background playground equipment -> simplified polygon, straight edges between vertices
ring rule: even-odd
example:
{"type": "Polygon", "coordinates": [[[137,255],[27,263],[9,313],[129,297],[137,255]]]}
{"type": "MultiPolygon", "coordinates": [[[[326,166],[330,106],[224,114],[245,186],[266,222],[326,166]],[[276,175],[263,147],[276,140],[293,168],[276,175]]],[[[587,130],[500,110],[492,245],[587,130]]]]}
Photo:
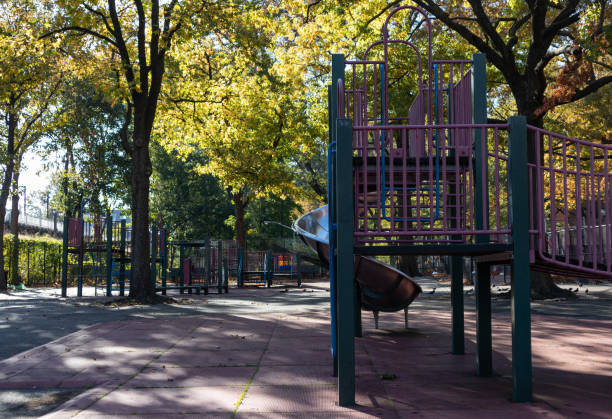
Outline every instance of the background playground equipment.
{"type": "MultiPolygon", "coordinates": [[[[127,226],[126,220],[113,220],[110,214],[104,218],[98,218],[83,216],[77,218],[65,217],[64,220],[61,285],[62,289],[62,297],[66,297],[68,285],[76,283],[78,297],[82,297],[84,283],[93,284],[97,296],[98,287],[104,287],[106,296],[111,296],[113,291],[118,291],[121,296],[125,295],[125,290],[129,283],[131,263],[131,228],[127,226]]],[[[157,277],[161,276],[162,284],[165,280],[167,246],[166,241],[166,229],[154,227],[151,230],[151,265],[152,281],[156,291],[161,291],[163,286],[157,287],[157,277]]]]}
{"type": "Polygon", "coordinates": [[[167,286],[165,282],[161,285],[166,288],[161,292],[165,295],[165,289],[178,288],[182,294],[186,289],[189,294],[194,289],[198,295],[202,288],[207,295],[210,288],[216,287],[219,294],[229,292],[229,276],[230,272],[229,265],[230,259],[228,255],[230,247],[224,248],[222,240],[206,240],[202,241],[189,241],[169,242],[173,255],[171,256],[170,271],[174,286],[167,286]],[[179,257],[175,268],[175,259],[174,254],[178,248],[179,257]]]}
{"type": "Polygon", "coordinates": [[[382,27],[382,40],[372,43],[361,59],[346,61],[341,53],[332,56],[332,84],[329,88],[329,122],[330,142],[328,166],[330,177],[330,271],[332,291],[337,281],[337,294],[332,292],[332,304],[337,304],[337,311],[332,309],[332,336],[337,336],[339,404],[354,405],[354,344],[357,310],[353,279],[355,255],[451,255],[452,353],[464,354],[463,256],[476,259],[476,355],[477,375],[490,377],[492,370],[490,265],[510,264],[512,268],[512,344],[513,400],[528,401],[532,398],[530,271],[572,274],[579,277],[612,278],[612,180],[611,171],[612,147],[578,140],[527,125],[524,116],[511,117],[506,124],[487,124],[485,55],[474,54],[472,60],[435,60],[432,55],[432,26],[425,12],[409,5],[393,9],[382,27]],[[426,24],[428,49],[425,57],[411,41],[390,39],[388,29],[391,17],[403,9],[420,15],[426,24]],[[400,79],[406,68],[392,68],[394,50],[402,46],[413,52],[418,81],[410,107],[389,106],[389,96],[408,97],[400,79]]]}
{"type": "Polygon", "coordinates": [[[302,278],[301,273],[301,258],[299,253],[275,253],[271,250],[263,251],[259,250],[255,251],[245,251],[240,248],[237,251],[238,260],[237,264],[238,268],[237,273],[237,286],[241,287],[247,284],[271,286],[274,281],[283,280],[295,280],[298,287],[300,287],[302,278]]]}

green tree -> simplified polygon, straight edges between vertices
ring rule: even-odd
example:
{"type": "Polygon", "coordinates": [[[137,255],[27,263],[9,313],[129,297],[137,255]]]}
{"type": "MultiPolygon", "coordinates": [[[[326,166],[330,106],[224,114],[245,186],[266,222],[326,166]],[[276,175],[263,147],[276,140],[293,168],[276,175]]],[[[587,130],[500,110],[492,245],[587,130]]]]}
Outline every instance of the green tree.
{"type": "Polygon", "coordinates": [[[121,146],[125,128],[126,109],[123,105],[113,104],[86,79],[69,78],[58,96],[55,123],[44,151],[46,159],[64,150],[63,168],[60,161],[48,161],[47,168],[55,168],[57,174],[50,185],[51,201],[54,207],[69,215],[75,213],[83,198],[88,198],[94,218],[102,218],[113,204],[129,201],[129,190],[130,170],[124,151],[121,146]]]}
{"type": "Polygon", "coordinates": [[[545,112],[558,105],[574,102],[591,94],[612,81],[609,64],[610,20],[610,11],[606,9],[606,0],[588,1],[569,0],[553,3],[546,0],[513,1],[506,3],[501,3],[473,0],[468,1],[469,5],[446,4],[429,0],[417,0],[413,2],[433,15],[477,49],[487,55],[487,59],[499,72],[507,83],[515,101],[518,113],[527,117],[528,123],[542,127],[545,112]],[[546,97],[546,89],[552,81],[550,71],[557,76],[564,71],[575,76],[556,81],[553,87],[562,90],[551,96],[546,97]],[[559,61],[559,57],[565,57],[565,61],[559,61]]]}
{"type": "Polygon", "coordinates": [[[277,14],[273,7],[265,8],[255,2],[242,5],[241,13],[233,15],[208,36],[175,45],[181,60],[174,63],[177,69],[176,78],[171,80],[165,93],[166,104],[161,139],[165,147],[185,153],[194,148],[201,149],[208,159],[201,167],[201,172],[216,175],[230,192],[235,211],[235,228],[238,245],[244,247],[246,243],[247,227],[245,220],[248,205],[253,199],[273,193],[279,196],[296,196],[301,193],[294,181],[295,166],[292,160],[296,154],[306,152],[314,146],[314,140],[305,135],[303,127],[308,118],[304,104],[296,99],[296,92],[275,67],[275,60],[272,54],[276,37],[277,14]]]}
{"type": "Polygon", "coordinates": [[[168,230],[171,240],[194,240],[208,238],[230,238],[233,230],[225,222],[232,213],[232,205],[230,197],[227,191],[223,189],[218,179],[210,174],[201,174],[197,172],[198,167],[206,164],[206,156],[199,150],[195,150],[183,158],[173,151],[167,151],[154,141],[152,147],[153,174],[152,181],[152,213],[153,219],[162,219],[168,230]]]}
{"type": "Polygon", "coordinates": [[[246,216],[246,220],[249,236],[249,244],[250,248],[267,249],[276,246],[283,246],[285,241],[296,236],[289,228],[295,219],[297,214],[301,211],[301,208],[291,197],[281,198],[272,194],[270,196],[254,199],[250,204],[246,216]]]}
{"type": "Polygon", "coordinates": [[[133,236],[132,243],[132,262],[130,296],[139,300],[150,300],[155,293],[150,278],[149,192],[152,169],[150,154],[150,141],[157,113],[158,102],[166,70],[166,61],[174,39],[181,36],[188,36],[190,25],[208,27],[205,16],[214,16],[218,8],[218,3],[173,0],[161,3],[157,0],[138,0],[117,5],[116,0],[100,0],[84,1],[69,0],[61,3],[51,31],[47,32],[44,37],[53,38],[59,34],[69,33],[87,38],[87,43],[78,52],[87,53],[87,68],[97,70],[100,84],[117,101],[123,101],[127,107],[126,121],[131,122],[131,139],[124,137],[123,145],[128,155],[131,166],[131,203],[133,236]]]}
{"type": "MultiPolygon", "coordinates": [[[[37,40],[36,34],[40,27],[39,15],[35,5],[26,0],[22,1],[16,0],[9,2],[3,1],[0,10],[0,49],[3,53],[0,57],[0,111],[3,121],[0,125],[0,134],[2,138],[0,157],[3,168],[3,177],[0,192],[0,218],[4,219],[11,185],[15,180],[15,169],[25,152],[42,137],[47,130],[53,101],[62,79],[62,66],[55,51],[56,43],[37,40]]],[[[4,266],[4,222],[0,230],[0,266],[4,266]]],[[[6,280],[3,268],[0,272],[0,290],[6,290],[6,280]]]]}

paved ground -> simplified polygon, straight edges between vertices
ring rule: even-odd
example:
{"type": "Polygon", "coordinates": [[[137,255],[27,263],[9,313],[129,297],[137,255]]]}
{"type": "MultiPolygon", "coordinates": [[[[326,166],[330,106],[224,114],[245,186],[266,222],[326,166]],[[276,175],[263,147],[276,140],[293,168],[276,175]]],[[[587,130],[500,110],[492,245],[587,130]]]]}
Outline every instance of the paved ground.
{"type": "Polygon", "coordinates": [[[330,375],[328,317],[325,286],[311,286],[305,291],[290,288],[231,290],[229,295],[194,296],[179,305],[115,307],[101,305],[102,300],[65,301],[49,298],[49,291],[0,297],[0,327],[11,343],[3,339],[0,379],[0,417],[38,416],[61,405],[50,417],[83,417],[120,416],[171,417],[192,415],[218,417],[518,417],[612,417],[609,390],[612,386],[612,297],[608,287],[592,286],[579,300],[534,303],[533,332],[535,404],[511,404],[509,300],[494,300],[494,378],[474,377],[474,321],[472,296],[466,294],[466,356],[449,354],[450,315],[447,289],[429,281],[422,281],[426,291],[438,286],[434,294],[425,294],[410,308],[411,329],[403,329],[403,314],[381,314],[379,330],[374,330],[371,315],[364,312],[365,337],[357,340],[357,408],[337,408],[335,381],[330,375]]]}

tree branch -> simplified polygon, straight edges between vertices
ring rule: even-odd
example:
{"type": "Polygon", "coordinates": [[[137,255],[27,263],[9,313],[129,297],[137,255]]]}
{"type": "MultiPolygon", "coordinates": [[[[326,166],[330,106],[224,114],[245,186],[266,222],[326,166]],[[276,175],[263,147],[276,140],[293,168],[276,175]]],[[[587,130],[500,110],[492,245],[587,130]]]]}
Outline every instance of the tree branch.
{"type": "Polygon", "coordinates": [[[597,60],[593,60],[592,63],[600,66],[605,68],[609,70],[612,70],[612,65],[607,64],[603,62],[597,60]]]}
{"type": "Polygon", "coordinates": [[[113,34],[113,31],[108,21],[107,17],[104,13],[97,9],[95,9],[91,6],[85,3],[83,3],[83,7],[87,10],[96,15],[100,17],[106,28],[109,33],[113,34]]]}
{"type": "Polygon", "coordinates": [[[499,69],[503,74],[507,74],[508,70],[507,65],[501,54],[496,51],[480,38],[482,37],[474,33],[466,27],[452,20],[452,18],[432,0],[414,0],[415,4],[429,12],[451,29],[455,31],[468,42],[474,46],[480,51],[486,54],[489,61],[499,69]]]}
{"type": "Polygon", "coordinates": [[[560,30],[578,21],[580,17],[580,13],[575,12],[578,5],[580,3],[579,0],[570,0],[548,27],[546,27],[542,34],[545,39],[551,38],[550,39],[554,38],[560,30]]]}
{"type": "MultiPolygon", "coordinates": [[[[401,2],[401,0],[396,0],[388,4],[378,13],[363,24],[364,29],[365,28],[370,25],[370,24],[381,16],[388,10],[393,7],[398,6],[401,2]]],[[[320,1],[317,1],[317,2],[313,4],[316,4],[320,1]]]]}
{"type": "Polygon", "coordinates": [[[518,37],[516,35],[517,31],[525,24],[528,22],[531,17],[531,13],[527,13],[522,17],[514,22],[510,28],[508,34],[509,38],[508,43],[508,48],[512,48],[518,41],[518,37]]]}
{"type": "Polygon", "coordinates": [[[482,4],[480,0],[468,0],[476,17],[479,25],[483,30],[490,38],[497,51],[504,55],[506,54],[506,46],[499,34],[493,26],[490,21],[483,8],[482,4]]]}
{"type": "Polygon", "coordinates": [[[576,51],[576,47],[572,45],[566,45],[560,47],[549,49],[539,62],[535,67],[536,71],[538,71],[542,69],[555,57],[566,54],[572,54],[576,51]]]}
{"type": "Polygon", "coordinates": [[[323,0],[316,0],[314,1],[309,1],[309,3],[307,7],[307,11],[306,18],[304,22],[304,23],[308,23],[309,22],[309,18],[310,8],[315,6],[321,2],[323,0]]]}
{"type": "MultiPolygon", "coordinates": [[[[146,49],[146,37],[145,33],[146,25],[146,19],[142,0],[134,0],[137,9],[138,19],[137,44],[138,56],[138,64],[140,76],[140,89],[143,94],[148,94],[149,87],[148,76],[149,68],[147,64],[146,49]]],[[[151,7],[153,11],[158,5],[158,0],[153,0],[151,7]]],[[[152,61],[150,64],[153,65],[152,61]]]]}
{"type": "Polygon", "coordinates": [[[119,47],[115,41],[108,37],[90,29],[78,26],[66,26],[61,28],[53,30],[44,34],[39,37],[40,40],[47,38],[55,34],[68,32],[73,31],[82,33],[90,35],[109,43],[115,47],[119,47]]]}
{"type": "Polygon", "coordinates": [[[135,77],[130,58],[125,41],[122,34],[121,24],[118,17],[115,0],[108,0],[109,10],[110,15],[114,30],[113,32],[116,40],[116,46],[119,52],[127,81],[130,89],[133,91],[133,84],[135,77]]]}
{"type": "Polygon", "coordinates": [[[27,123],[18,140],[14,148],[15,152],[19,152],[18,151],[26,141],[26,139],[29,135],[29,131],[32,127],[44,114],[49,107],[51,99],[56,93],[61,85],[63,81],[63,74],[60,73],[60,75],[57,81],[43,102],[43,106],[42,107],[37,114],[32,117],[27,123]]]}
{"type": "Polygon", "coordinates": [[[587,86],[582,89],[576,91],[569,101],[565,103],[570,103],[581,99],[585,97],[590,94],[594,93],[601,88],[609,83],[612,83],[612,74],[595,80],[587,84],[587,86]]]}
{"type": "Polygon", "coordinates": [[[119,132],[119,136],[121,140],[122,145],[126,153],[131,156],[133,149],[128,140],[128,136],[129,126],[131,122],[132,118],[132,106],[131,102],[127,99],[127,106],[126,115],[122,126],[119,132]]]}

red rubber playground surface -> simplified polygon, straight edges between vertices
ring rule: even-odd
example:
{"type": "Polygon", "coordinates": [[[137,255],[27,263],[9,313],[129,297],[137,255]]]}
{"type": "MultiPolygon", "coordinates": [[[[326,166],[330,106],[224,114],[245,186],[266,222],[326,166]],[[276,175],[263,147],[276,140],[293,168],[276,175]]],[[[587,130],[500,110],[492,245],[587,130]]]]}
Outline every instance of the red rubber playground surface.
{"type": "MultiPolygon", "coordinates": [[[[416,303],[410,312],[410,329],[403,329],[403,313],[380,315],[380,330],[373,330],[372,315],[364,313],[364,337],[356,339],[357,407],[341,408],[336,405],[336,383],[330,372],[328,312],[323,311],[311,313],[209,314],[158,319],[140,319],[100,323],[0,362],[0,389],[63,388],[78,389],[82,392],[45,417],[188,417],[352,417],[430,417],[434,418],[465,417],[501,418],[548,417],[612,418],[612,321],[542,314],[533,314],[534,403],[511,403],[510,319],[506,309],[493,314],[494,378],[475,377],[475,329],[473,312],[466,313],[466,355],[450,355],[450,310],[426,309],[416,303]]],[[[234,292],[218,298],[242,298],[251,293],[278,293],[279,298],[291,298],[291,293],[253,289],[234,292]]]]}

